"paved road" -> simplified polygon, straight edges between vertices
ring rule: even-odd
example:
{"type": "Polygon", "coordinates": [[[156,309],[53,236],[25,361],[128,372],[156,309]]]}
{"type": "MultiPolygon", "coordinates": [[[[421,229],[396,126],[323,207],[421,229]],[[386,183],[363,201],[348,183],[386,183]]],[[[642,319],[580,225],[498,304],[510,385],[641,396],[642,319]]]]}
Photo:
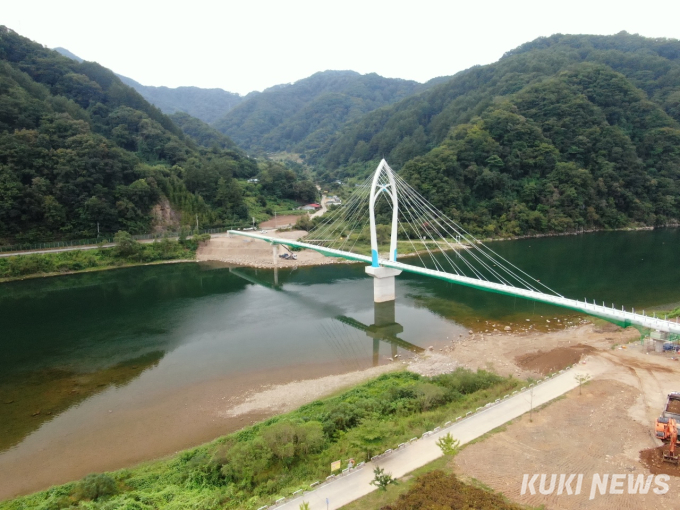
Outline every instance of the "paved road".
{"type": "MultiPolygon", "coordinates": [[[[442,454],[436,443],[440,437],[449,433],[463,444],[475,439],[513,419],[529,412],[531,405],[530,390],[527,390],[456,423],[450,427],[423,439],[419,439],[411,445],[373,462],[366,463],[365,467],[277,507],[277,510],[298,510],[302,501],[309,502],[311,510],[330,510],[337,509],[375,490],[370,483],[374,476],[373,471],[376,465],[382,467],[393,476],[398,478],[440,457],[442,454]],[[326,499],[330,502],[327,508],[326,499]]],[[[585,371],[584,367],[578,366],[533,387],[533,406],[537,407],[579,386],[574,375],[587,373],[592,376],[593,370],[585,371]]],[[[518,483],[521,483],[521,474],[518,474],[518,483]]]]}
{"type": "MultiPolygon", "coordinates": [[[[96,245],[82,245],[80,246],[75,246],[60,248],[37,250],[26,251],[18,252],[8,252],[0,253],[0,257],[8,257],[20,255],[44,254],[47,253],[55,253],[79,250],[89,250],[96,249],[100,246],[96,245]]],[[[108,243],[103,245],[103,247],[107,248],[115,246],[113,243],[108,243]]]]}
{"type": "MultiPolygon", "coordinates": [[[[49,249],[24,251],[18,252],[6,252],[0,253],[0,257],[8,257],[20,255],[42,254],[49,253],[55,253],[79,250],[90,250],[99,248],[99,245],[84,245],[49,249]]],[[[211,237],[224,237],[229,235],[226,233],[221,233],[211,234],[211,237]]],[[[146,239],[144,240],[139,240],[138,243],[153,243],[154,239],[146,239]]],[[[101,246],[107,248],[114,247],[115,243],[107,243],[101,246]]],[[[177,237],[168,237],[172,240],[177,240],[177,237]]]]}

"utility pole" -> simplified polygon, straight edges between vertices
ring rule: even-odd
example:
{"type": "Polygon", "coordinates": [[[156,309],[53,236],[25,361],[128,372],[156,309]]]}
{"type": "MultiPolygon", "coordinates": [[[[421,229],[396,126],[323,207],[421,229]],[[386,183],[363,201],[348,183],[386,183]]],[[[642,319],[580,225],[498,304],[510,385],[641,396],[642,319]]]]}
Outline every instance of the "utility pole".
{"type": "Polygon", "coordinates": [[[275,219],[274,226],[276,230],[277,224],[277,215],[276,211],[274,211],[275,219]]]}
{"type": "Polygon", "coordinates": [[[196,219],[196,232],[198,233],[199,224],[198,221],[198,214],[195,215],[196,219]]]}

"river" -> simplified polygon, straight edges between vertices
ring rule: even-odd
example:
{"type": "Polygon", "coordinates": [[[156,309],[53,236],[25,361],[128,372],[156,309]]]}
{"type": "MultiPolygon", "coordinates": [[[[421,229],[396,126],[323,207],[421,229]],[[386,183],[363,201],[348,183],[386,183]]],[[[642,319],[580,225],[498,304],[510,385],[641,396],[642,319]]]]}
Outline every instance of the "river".
{"type": "MultiPolygon", "coordinates": [[[[90,472],[117,468],[170,453],[214,438],[246,424],[220,413],[229,401],[261,386],[358,370],[390,362],[395,353],[403,355],[466,336],[469,330],[489,328],[491,324],[513,324],[534,316],[558,316],[570,321],[570,314],[562,310],[408,274],[398,276],[396,306],[373,307],[371,281],[360,264],[342,264],[273,271],[226,267],[220,264],[187,263],[139,267],[0,284],[0,481],[0,499],[79,477],[90,472]]],[[[594,299],[646,310],[680,307],[680,229],[665,229],[654,231],[618,232],[497,242],[491,244],[494,250],[566,297],[594,299]]]]}

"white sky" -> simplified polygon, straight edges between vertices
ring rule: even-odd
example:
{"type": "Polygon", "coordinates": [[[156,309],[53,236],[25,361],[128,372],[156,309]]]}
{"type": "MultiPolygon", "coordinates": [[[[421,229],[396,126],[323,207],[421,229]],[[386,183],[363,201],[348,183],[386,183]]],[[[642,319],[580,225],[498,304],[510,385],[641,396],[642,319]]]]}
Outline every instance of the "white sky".
{"type": "Polygon", "coordinates": [[[349,69],[364,73],[375,72],[379,75],[424,81],[437,76],[453,74],[474,65],[498,61],[503,53],[537,37],[560,33],[614,34],[622,30],[650,37],[680,38],[680,0],[616,1],[579,0],[559,1],[512,0],[500,1],[417,0],[408,2],[373,0],[314,1],[300,0],[145,1],[5,0],[0,11],[0,23],[50,48],[61,46],[87,60],[92,60],[146,85],[217,87],[242,94],[282,83],[290,83],[326,69],[349,69]]]}

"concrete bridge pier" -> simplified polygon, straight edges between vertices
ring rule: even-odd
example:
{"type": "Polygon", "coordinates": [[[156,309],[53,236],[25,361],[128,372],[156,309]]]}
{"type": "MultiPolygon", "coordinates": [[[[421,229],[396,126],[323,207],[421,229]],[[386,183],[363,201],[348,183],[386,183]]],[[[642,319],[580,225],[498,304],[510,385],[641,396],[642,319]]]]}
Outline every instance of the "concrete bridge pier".
{"type": "Polygon", "coordinates": [[[279,255],[279,245],[277,244],[272,244],[273,256],[273,265],[276,266],[278,265],[279,255]]]}
{"type": "Polygon", "coordinates": [[[395,300],[392,300],[374,304],[374,324],[368,327],[366,334],[373,339],[373,366],[379,365],[379,356],[380,340],[389,341],[391,345],[391,356],[394,357],[398,352],[398,347],[396,343],[389,340],[394,338],[404,331],[403,326],[395,321],[395,300]]]}
{"type": "Polygon", "coordinates": [[[396,292],[395,277],[401,274],[401,270],[383,267],[366,266],[365,272],[374,278],[374,303],[381,303],[389,301],[394,301],[396,298],[396,292]]]}

